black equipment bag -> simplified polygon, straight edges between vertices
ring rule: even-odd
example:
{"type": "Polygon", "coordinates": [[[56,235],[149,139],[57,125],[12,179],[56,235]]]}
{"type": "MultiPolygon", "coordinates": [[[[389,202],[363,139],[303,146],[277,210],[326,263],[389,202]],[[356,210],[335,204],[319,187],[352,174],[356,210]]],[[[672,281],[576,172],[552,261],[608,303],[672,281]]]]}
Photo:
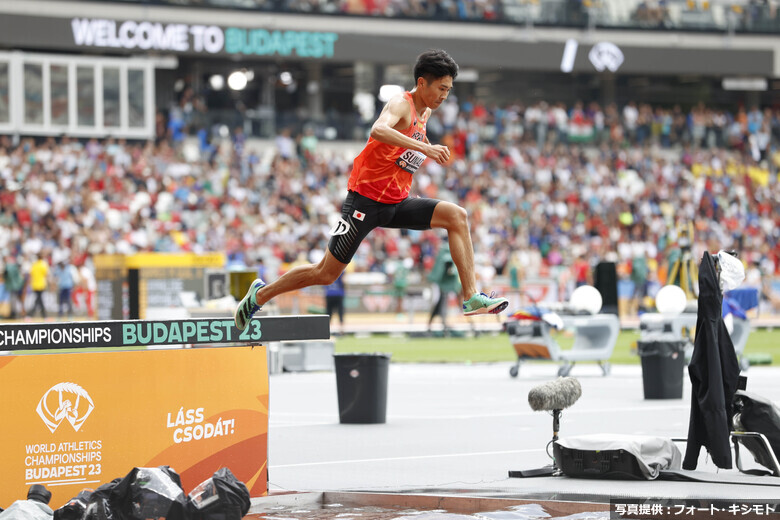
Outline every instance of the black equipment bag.
{"type": "Polygon", "coordinates": [[[566,476],[577,478],[613,479],[630,480],[646,480],[634,455],[622,449],[614,450],[587,450],[568,448],[554,443],[554,454],[557,465],[566,476]]]}
{"type": "Polygon", "coordinates": [[[555,461],[560,470],[568,476],[578,478],[625,479],[634,480],[651,480],[658,477],[662,469],[679,469],[682,457],[681,453],[671,440],[659,437],[613,434],[595,434],[569,437],[558,439],[553,445],[555,461]]]}

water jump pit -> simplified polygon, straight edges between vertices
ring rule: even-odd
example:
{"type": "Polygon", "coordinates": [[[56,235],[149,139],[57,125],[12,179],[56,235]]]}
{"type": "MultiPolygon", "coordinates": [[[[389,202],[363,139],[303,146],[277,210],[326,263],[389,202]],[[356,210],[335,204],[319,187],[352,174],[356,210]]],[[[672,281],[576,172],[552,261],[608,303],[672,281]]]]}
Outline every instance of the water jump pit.
{"type": "Polygon", "coordinates": [[[249,514],[244,518],[254,520],[442,520],[602,520],[610,519],[609,504],[584,502],[549,501],[465,496],[343,492],[304,492],[300,493],[273,493],[266,497],[254,499],[249,514]]]}

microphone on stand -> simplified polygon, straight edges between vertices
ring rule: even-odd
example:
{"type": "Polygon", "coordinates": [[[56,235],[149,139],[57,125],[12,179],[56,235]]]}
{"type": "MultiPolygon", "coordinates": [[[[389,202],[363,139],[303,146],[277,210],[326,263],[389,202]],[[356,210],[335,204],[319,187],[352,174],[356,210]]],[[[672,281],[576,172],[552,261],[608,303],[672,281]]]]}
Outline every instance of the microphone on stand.
{"type": "Polygon", "coordinates": [[[538,469],[515,471],[509,471],[509,477],[527,477],[560,475],[560,471],[549,451],[549,447],[558,439],[558,433],[560,429],[560,417],[562,410],[574,405],[582,394],[581,386],[578,380],[572,377],[559,377],[558,379],[544,383],[533,388],[529,391],[528,400],[530,407],[535,411],[548,411],[553,413],[553,437],[547,446],[547,453],[553,460],[553,464],[538,469]]]}
{"type": "Polygon", "coordinates": [[[529,391],[528,398],[529,404],[534,411],[547,411],[562,410],[571,406],[576,403],[581,396],[582,392],[581,386],[578,380],[572,377],[559,377],[558,379],[536,386],[529,391]]]}

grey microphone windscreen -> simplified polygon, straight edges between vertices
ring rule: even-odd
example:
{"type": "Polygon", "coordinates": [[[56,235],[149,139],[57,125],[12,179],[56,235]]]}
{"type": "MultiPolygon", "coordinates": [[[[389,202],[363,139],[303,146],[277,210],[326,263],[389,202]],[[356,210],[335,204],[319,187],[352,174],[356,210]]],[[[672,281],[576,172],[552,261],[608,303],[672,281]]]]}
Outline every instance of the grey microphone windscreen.
{"type": "Polygon", "coordinates": [[[544,411],[561,410],[572,406],[579,398],[582,392],[580,384],[578,380],[572,377],[559,377],[558,379],[536,386],[529,391],[528,398],[530,407],[535,411],[544,411]]]}

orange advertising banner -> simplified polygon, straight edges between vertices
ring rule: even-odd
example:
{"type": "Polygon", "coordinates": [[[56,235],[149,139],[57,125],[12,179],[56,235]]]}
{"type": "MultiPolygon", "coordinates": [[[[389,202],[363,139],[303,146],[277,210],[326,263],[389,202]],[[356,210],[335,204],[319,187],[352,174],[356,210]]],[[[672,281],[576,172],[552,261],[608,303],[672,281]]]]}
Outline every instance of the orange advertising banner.
{"type": "Polygon", "coordinates": [[[0,415],[3,419],[3,445],[0,452],[0,504],[5,508],[16,500],[25,498],[30,484],[44,484],[52,493],[51,506],[56,510],[84,488],[95,488],[118,477],[123,477],[134,467],[171,466],[180,476],[186,494],[221,467],[228,467],[235,476],[247,485],[253,497],[267,494],[268,377],[265,347],[224,347],[168,350],[0,356],[0,415]]]}

